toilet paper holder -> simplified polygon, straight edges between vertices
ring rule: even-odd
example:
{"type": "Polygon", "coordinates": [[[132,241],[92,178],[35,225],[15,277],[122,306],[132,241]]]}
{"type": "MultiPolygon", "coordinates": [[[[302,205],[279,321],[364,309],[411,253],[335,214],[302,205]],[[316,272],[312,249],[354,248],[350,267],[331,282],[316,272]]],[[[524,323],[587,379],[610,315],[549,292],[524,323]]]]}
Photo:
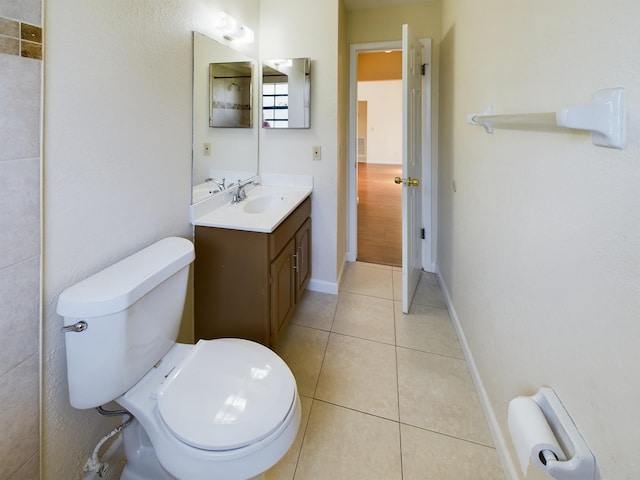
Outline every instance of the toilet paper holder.
{"type": "Polygon", "coordinates": [[[556,460],[554,455],[551,459],[545,459],[547,473],[557,480],[596,480],[596,465],[595,458],[556,393],[550,387],[542,387],[532,398],[543,413],[552,431],[566,456],[568,460],[556,460]]]}

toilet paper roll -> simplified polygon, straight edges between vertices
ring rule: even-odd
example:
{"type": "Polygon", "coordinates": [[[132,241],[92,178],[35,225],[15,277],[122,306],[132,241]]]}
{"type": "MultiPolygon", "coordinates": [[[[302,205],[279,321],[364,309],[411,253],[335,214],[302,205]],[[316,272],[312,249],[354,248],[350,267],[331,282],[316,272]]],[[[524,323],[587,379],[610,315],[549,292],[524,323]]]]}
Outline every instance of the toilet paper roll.
{"type": "Polygon", "coordinates": [[[564,453],[550,427],[543,413],[537,403],[531,397],[517,397],[509,402],[508,417],[508,428],[519,459],[523,474],[526,475],[530,459],[543,472],[547,471],[545,466],[540,457],[540,453],[544,450],[551,450],[559,460],[566,460],[564,453]]]}

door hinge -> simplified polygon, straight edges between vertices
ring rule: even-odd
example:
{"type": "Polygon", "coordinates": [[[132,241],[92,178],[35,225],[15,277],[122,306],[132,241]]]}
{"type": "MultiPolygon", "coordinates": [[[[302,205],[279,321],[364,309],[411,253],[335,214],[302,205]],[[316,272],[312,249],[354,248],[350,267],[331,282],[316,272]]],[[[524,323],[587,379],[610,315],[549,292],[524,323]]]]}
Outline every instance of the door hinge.
{"type": "Polygon", "coordinates": [[[421,239],[425,239],[425,228],[421,228],[421,239]]]}
{"type": "Polygon", "coordinates": [[[421,72],[423,76],[426,75],[426,69],[428,65],[428,63],[424,63],[426,64],[422,64],[421,71],[421,72]]]}

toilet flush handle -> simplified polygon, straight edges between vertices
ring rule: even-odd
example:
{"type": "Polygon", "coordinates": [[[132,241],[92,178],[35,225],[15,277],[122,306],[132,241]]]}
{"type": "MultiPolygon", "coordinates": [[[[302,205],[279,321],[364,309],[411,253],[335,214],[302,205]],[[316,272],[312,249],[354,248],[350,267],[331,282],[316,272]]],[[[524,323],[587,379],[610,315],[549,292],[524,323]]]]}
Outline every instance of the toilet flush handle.
{"type": "Polygon", "coordinates": [[[82,320],[72,325],[66,326],[61,329],[61,332],[65,333],[72,332],[82,332],[88,328],[88,325],[86,321],[82,320]]]}

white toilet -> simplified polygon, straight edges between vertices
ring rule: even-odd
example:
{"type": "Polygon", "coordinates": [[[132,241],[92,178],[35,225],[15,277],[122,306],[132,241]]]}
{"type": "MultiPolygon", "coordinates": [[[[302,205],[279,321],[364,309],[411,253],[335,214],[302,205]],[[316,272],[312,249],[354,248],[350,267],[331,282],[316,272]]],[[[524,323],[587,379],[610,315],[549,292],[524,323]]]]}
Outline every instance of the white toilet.
{"type": "Polygon", "coordinates": [[[166,238],[65,290],[58,298],[57,312],[64,318],[70,405],[80,409],[97,407],[114,400],[136,417],[136,421],[124,429],[124,445],[127,464],[121,478],[125,480],[178,480],[247,479],[260,475],[280,460],[292,445],[300,424],[301,406],[294,377],[285,363],[269,349],[251,341],[236,339],[200,340],[196,345],[176,344],[187,288],[189,265],[194,259],[194,246],[186,238],[166,238]]]}

